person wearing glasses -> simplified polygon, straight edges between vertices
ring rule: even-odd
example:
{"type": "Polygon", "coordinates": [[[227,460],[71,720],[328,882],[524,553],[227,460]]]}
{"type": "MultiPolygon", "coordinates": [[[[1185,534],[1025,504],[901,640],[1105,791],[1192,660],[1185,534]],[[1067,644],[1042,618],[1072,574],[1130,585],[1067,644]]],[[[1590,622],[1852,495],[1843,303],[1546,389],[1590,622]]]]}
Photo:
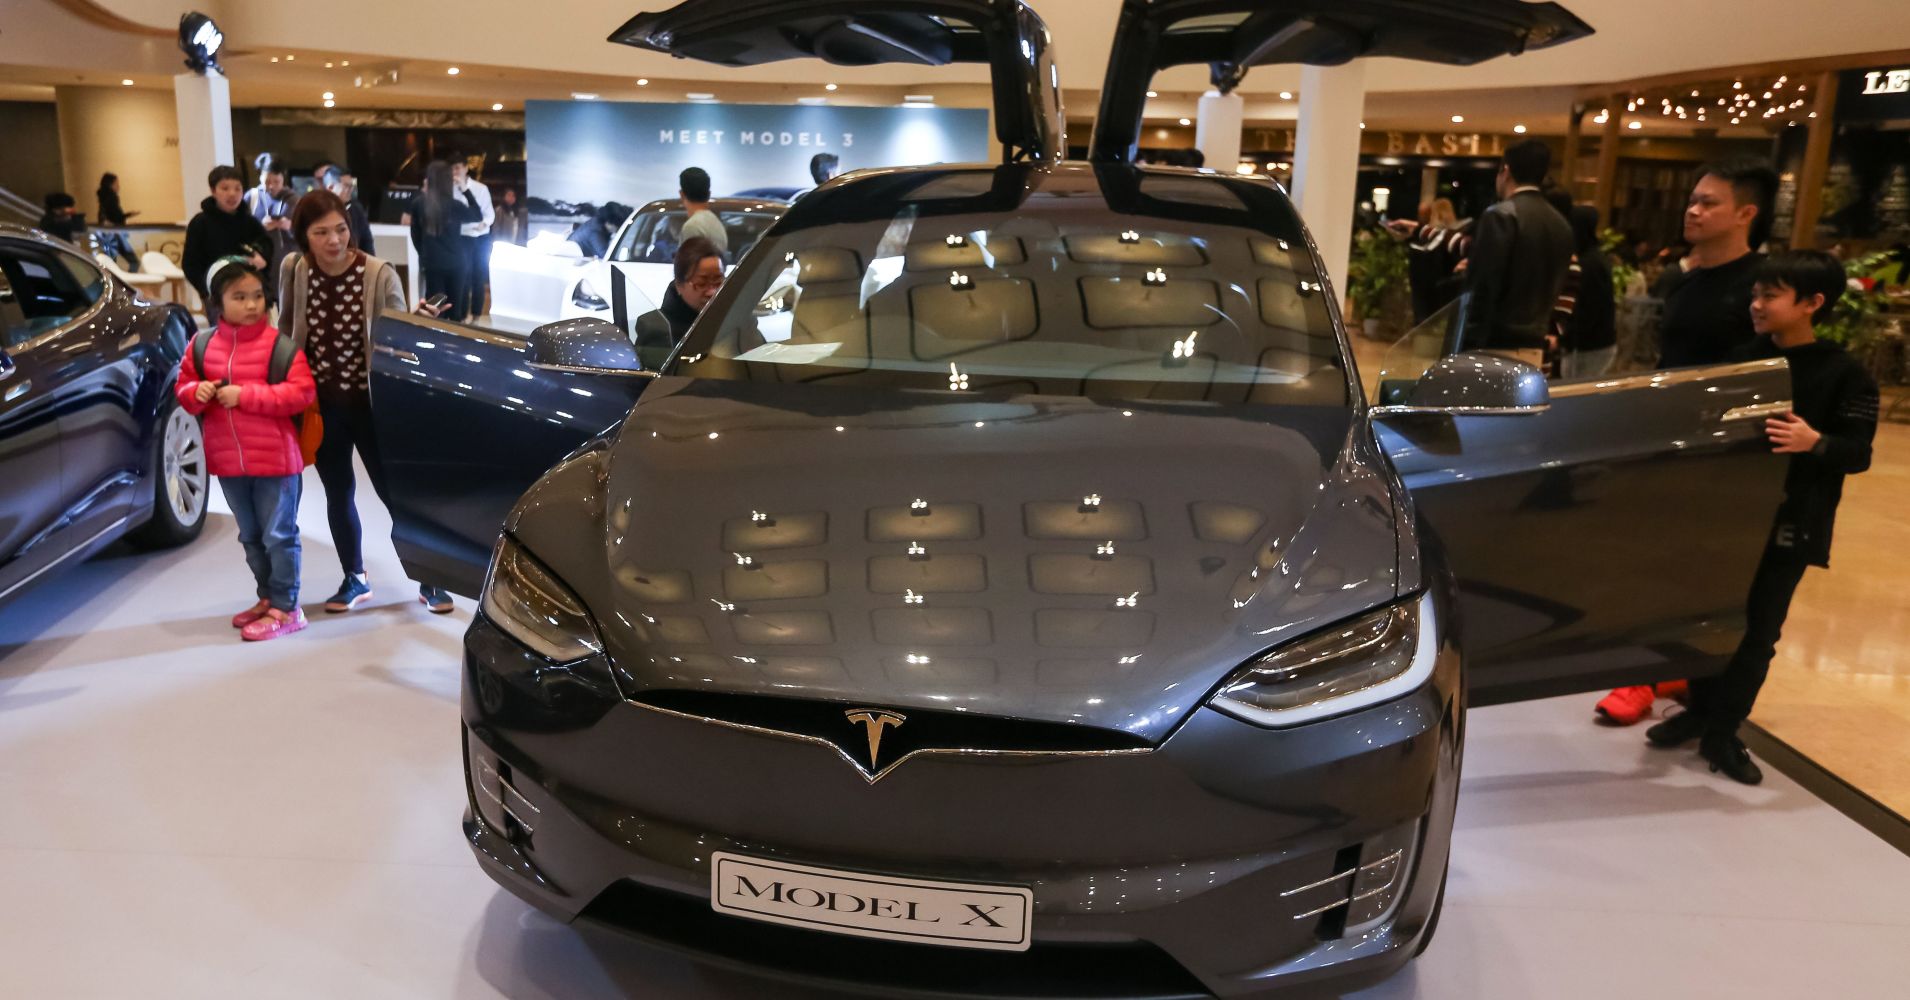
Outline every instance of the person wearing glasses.
{"type": "Polygon", "coordinates": [[[639,355],[647,367],[660,364],[684,337],[695,319],[721,288],[724,278],[722,252],[712,241],[701,237],[691,237],[683,242],[676,251],[673,264],[674,279],[667,289],[661,307],[638,318],[633,339],[639,355]]]}

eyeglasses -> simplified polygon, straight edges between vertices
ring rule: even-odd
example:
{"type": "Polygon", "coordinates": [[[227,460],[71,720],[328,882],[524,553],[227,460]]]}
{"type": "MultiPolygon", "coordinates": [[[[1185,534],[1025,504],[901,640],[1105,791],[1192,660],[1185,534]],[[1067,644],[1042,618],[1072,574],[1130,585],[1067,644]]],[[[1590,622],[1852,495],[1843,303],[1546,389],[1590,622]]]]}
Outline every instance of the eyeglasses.
{"type": "Polygon", "coordinates": [[[705,291],[712,291],[720,289],[724,282],[724,278],[720,276],[714,277],[696,277],[690,283],[691,287],[705,291]]]}

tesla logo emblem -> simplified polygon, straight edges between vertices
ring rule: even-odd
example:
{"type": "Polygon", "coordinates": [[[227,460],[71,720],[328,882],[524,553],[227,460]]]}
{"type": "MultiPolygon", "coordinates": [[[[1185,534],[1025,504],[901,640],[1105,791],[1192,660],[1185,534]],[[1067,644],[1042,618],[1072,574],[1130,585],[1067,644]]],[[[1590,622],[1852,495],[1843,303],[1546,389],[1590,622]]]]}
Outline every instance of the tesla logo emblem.
{"type": "Polygon", "coordinates": [[[899,727],[905,723],[905,716],[885,711],[872,709],[852,709],[844,713],[849,723],[863,726],[866,731],[868,742],[870,768],[872,772],[879,768],[879,748],[885,727],[899,727]]]}

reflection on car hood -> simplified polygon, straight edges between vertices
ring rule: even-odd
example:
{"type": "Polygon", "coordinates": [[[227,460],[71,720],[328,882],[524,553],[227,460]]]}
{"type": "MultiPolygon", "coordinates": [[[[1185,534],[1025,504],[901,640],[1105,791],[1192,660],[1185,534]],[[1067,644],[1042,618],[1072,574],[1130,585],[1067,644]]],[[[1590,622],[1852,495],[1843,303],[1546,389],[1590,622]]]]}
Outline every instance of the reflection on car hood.
{"type": "MultiPolygon", "coordinates": [[[[668,689],[784,696],[1090,725],[1159,740],[1241,662],[1275,644],[1394,597],[1397,553],[1392,505],[1371,446],[1357,437],[1350,410],[1104,402],[1076,398],[859,390],[663,378],[640,399],[611,448],[602,558],[580,583],[629,695],[668,689]]],[[[569,577],[586,553],[541,553],[569,577]]]]}

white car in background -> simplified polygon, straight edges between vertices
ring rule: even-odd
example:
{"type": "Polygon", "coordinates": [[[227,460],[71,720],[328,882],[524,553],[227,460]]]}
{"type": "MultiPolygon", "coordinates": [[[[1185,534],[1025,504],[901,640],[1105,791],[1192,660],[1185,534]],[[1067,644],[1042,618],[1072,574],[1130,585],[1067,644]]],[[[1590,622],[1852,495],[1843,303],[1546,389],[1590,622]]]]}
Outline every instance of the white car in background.
{"type": "MultiPolygon", "coordinates": [[[[491,313],[494,317],[522,321],[534,325],[581,317],[614,318],[617,280],[623,285],[625,324],[658,307],[672,278],[673,260],[686,214],[677,200],[657,200],[632,213],[615,232],[607,259],[585,258],[577,244],[556,233],[539,233],[525,247],[500,242],[493,247],[491,263],[491,313]]],[[[729,243],[728,265],[734,265],[789,207],[786,202],[748,198],[713,199],[711,206],[725,225],[729,243]]]]}

